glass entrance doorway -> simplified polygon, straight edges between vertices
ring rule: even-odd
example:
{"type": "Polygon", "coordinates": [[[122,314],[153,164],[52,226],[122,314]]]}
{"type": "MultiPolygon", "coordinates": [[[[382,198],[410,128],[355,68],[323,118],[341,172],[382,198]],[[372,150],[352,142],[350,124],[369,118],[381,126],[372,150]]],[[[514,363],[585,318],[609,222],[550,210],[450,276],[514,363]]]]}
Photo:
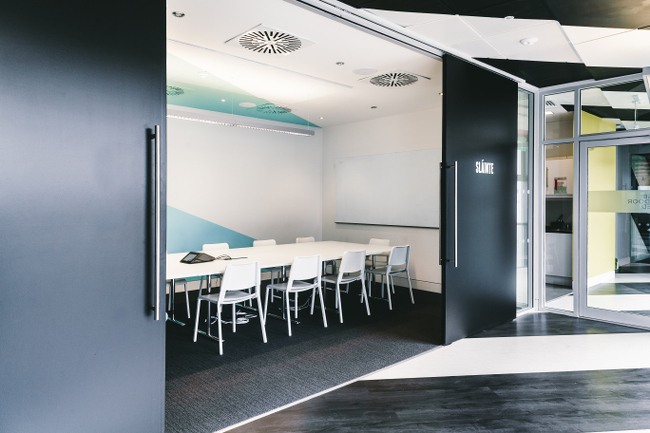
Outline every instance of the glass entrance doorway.
{"type": "Polygon", "coordinates": [[[582,144],[580,158],[581,192],[581,208],[588,210],[581,213],[580,251],[587,253],[577,255],[581,275],[579,303],[580,315],[608,321],[650,328],[650,140],[624,139],[582,144]]]}

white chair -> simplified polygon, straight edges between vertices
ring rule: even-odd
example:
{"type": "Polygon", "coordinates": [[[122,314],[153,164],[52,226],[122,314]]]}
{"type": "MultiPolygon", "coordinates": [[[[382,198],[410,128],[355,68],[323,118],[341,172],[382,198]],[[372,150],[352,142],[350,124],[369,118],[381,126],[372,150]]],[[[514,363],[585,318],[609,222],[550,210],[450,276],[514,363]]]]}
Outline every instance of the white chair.
{"type": "Polygon", "coordinates": [[[346,284],[349,288],[349,284],[355,281],[361,281],[361,292],[362,302],[365,301],[366,305],[367,314],[370,315],[370,311],[367,293],[365,283],[365,263],[366,253],[363,251],[351,251],[345,252],[341,260],[338,270],[338,274],[334,275],[326,275],[322,277],[324,289],[327,290],[327,284],[329,283],[335,286],[335,293],[336,299],[335,304],[338,309],[339,313],[340,322],[343,323],[343,318],[341,298],[341,285],[346,284]]]}
{"type": "MultiPolygon", "coordinates": [[[[217,293],[210,293],[207,289],[204,294],[201,290],[198,295],[193,341],[197,342],[197,336],[201,302],[204,301],[217,305],[217,314],[219,349],[219,354],[223,355],[223,343],[221,314],[223,305],[232,305],[232,332],[236,332],[237,317],[236,316],[236,304],[254,300],[257,302],[257,309],[264,343],[268,342],[265,329],[265,315],[261,307],[260,286],[260,269],[258,261],[250,263],[245,263],[229,264],[226,268],[222,278],[221,290],[217,293]]],[[[210,333],[210,320],[208,320],[208,336],[210,333]]]]}
{"type": "Polygon", "coordinates": [[[254,247],[259,246],[276,245],[276,240],[274,239],[266,239],[264,240],[255,240],[253,241],[253,245],[254,247]]]}
{"type": "Polygon", "coordinates": [[[268,286],[265,299],[264,313],[268,312],[268,300],[270,289],[282,292],[284,297],[283,308],[287,322],[288,335],[292,336],[291,319],[290,299],[292,292],[294,295],[294,314],[296,319],[298,316],[298,293],[312,290],[311,303],[311,313],[313,316],[316,293],[319,296],[324,327],[327,327],[327,323],[321,287],[321,274],[322,264],[320,256],[315,255],[313,256],[299,256],[294,258],[290,269],[288,281],[275,284],[268,286]]]}
{"type": "MultiPolygon", "coordinates": [[[[202,245],[202,251],[216,257],[220,254],[222,254],[224,250],[229,250],[230,248],[228,243],[209,243],[202,245]]],[[[216,281],[220,280],[221,276],[219,275],[210,275],[211,279],[209,281],[215,280],[216,281]]],[[[200,290],[206,277],[201,277],[199,289],[200,290]]]]}
{"type": "Polygon", "coordinates": [[[392,247],[388,258],[388,262],[386,266],[380,267],[373,269],[366,270],[369,274],[382,276],[382,297],[383,295],[384,281],[386,282],[387,288],[389,307],[392,311],[392,302],[391,293],[394,293],[394,284],[393,277],[396,275],[405,274],[408,282],[411,300],[414,305],[414,299],[412,285],[409,270],[409,265],[410,245],[398,246],[392,247]]]}
{"type": "Polygon", "coordinates": [[[296,239],[296,243],[300,243],[315,242],[315,238],[313,236],[310,236],[306,237],[297,237],[296,239]]]}

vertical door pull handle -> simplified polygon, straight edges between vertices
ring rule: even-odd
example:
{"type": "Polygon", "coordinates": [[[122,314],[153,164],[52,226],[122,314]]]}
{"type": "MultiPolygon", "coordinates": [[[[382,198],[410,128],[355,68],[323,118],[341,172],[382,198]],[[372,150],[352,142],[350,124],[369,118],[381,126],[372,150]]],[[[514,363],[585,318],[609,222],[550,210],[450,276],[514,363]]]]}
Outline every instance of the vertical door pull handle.
{"type": "Polygon", "coordinates": [[[457,159],[454,163],[454,267],[458,269],[458,162],[457,159]]]}
{"type": "Polygon", "coordinates": [[[154,261],[155,265],[154,292],[154,320],[159,321],[161,316],[160,311],[160,302],[161,298],[160,293],[160,283],[161,263],[160,259],[161,249],[161,130],[160,125],[156,124],[154,128],[154,210],[155,214],[154,231],[155,231],[154,238],[154,252],[155,256],[154,261]]]}

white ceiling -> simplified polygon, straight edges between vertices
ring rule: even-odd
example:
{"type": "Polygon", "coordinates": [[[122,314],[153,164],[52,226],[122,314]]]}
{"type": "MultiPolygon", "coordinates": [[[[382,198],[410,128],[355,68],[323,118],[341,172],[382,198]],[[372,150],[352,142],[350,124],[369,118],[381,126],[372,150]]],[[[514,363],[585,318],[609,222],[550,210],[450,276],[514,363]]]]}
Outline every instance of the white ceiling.
{"type": "Polygon", "coordinates": [[[212,88],[227,86],[229,91],[252,95],[280,106],[290,108],[294,114],[319,125],[323,126],[430,108],[438,101],[441,88],[441,63],[438,59],[392,43],[282,0],[168,0],[168,81],[212,88]],[[289,55],[257,53],[246,49],[236,43],[226,42],[259,25],[286,32],[298,37],[303,41],[303,47],[289,55]],[[416,84],[400,88],[384,88],[371,85],[368,80],[373,76],[394,71],[403,71],[421,77],[416,84]],[[186,15],[179,19],[172,15],[172,11],[182,11],[186,15]]]}
{"type": "Polygon", "coordinates": [[[650,65],[650,30],[563,26],[555,21],[480,17],[373,10],[367,10],[380,17],[430,39],[440,44],[462,52],[469,57],[556,62],[583,63],[587,66],[630,67],[642,67],[650,65]],[[524,45],[520,42],[528,37],[538,40],[531,45],[524,45]]]}
{"type": "MultiPolygon", "coordinates": [[[[214,89],[216,94],[209,96],[228,102],[228,94],[248,95],[283,107],[288,107],[294,115],[321,126],[325,126],[429,108],[438,103],[441,89],[441,62],[434,57],[393,43],[284,0],[168,0],[168,82],[205,96],[205,89],[214,89]],[[260,25],[296,36],[304,42],[300,49],[290,54],[266,54],[254,52],[241,47],[234,38],[260,25]],[[389,72],[407,72],[420,78],[416,84],[398,88],[382,88],[369,84],[370,77],[389,72]],[[172,15],[176,10],[186,15],[180,19],[172,15]]],[[[576,63],[583,63],[588,66],[641,67],[650,65],[650,30],[644,30],[562,26],[554,21],[475,17],[466,16],[366,10],[380,21],[399,26],[436,46],[453,49],[467,57],[576,63]],[[533,39],[533,44],[525,45],[520,41],[533,39]]]]}

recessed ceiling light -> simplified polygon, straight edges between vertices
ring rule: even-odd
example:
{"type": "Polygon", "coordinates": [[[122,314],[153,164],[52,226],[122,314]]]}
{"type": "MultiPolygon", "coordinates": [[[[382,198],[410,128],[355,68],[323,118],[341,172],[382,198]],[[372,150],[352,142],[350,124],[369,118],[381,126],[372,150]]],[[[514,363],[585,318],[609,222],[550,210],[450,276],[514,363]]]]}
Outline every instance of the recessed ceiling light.
{"type": "Polygon", "coordinates": [[[532,45],[538,42],[538,38],[534,37],[529,37],[527,38],[521,39],[519,42],[523,45],[528,46],[532,45]]]}
{"type": "Polygon", "coordinates": [[[335,65],[339,66],[343,66],[345,63],[343,61],[339,61],[335,63],[337,64],[335,65]]]}
{"type": "Polygon", "coordinates": [[[225,97],[224,99],[223,97],[220,101],[223,103],[227,102],[226,101],[225,97]]]}
{"type": "Polygon", "coordinates": [[[322,116],[319,117],[320,120],[324,120],[324,117],[322,116]]]}
{"type": "Polygon", "coordinates": [[[174,17],[181,18],[185,16],[185,13],[179,11],[176,11],[172,12],[172,14],[174,17]]]}
{"type": "Polygon", "coordinates": [[[379,107],[377,106],[372,106],[369,108],[373,109],[377,109],[379,107]]]}
{"type": "Polygon", "coordinates": [[[250,102],[242,102],[238,104],[240,105],[239,106],[243,108],[253,108],[257,106],[257,104],[250,102]]]}

